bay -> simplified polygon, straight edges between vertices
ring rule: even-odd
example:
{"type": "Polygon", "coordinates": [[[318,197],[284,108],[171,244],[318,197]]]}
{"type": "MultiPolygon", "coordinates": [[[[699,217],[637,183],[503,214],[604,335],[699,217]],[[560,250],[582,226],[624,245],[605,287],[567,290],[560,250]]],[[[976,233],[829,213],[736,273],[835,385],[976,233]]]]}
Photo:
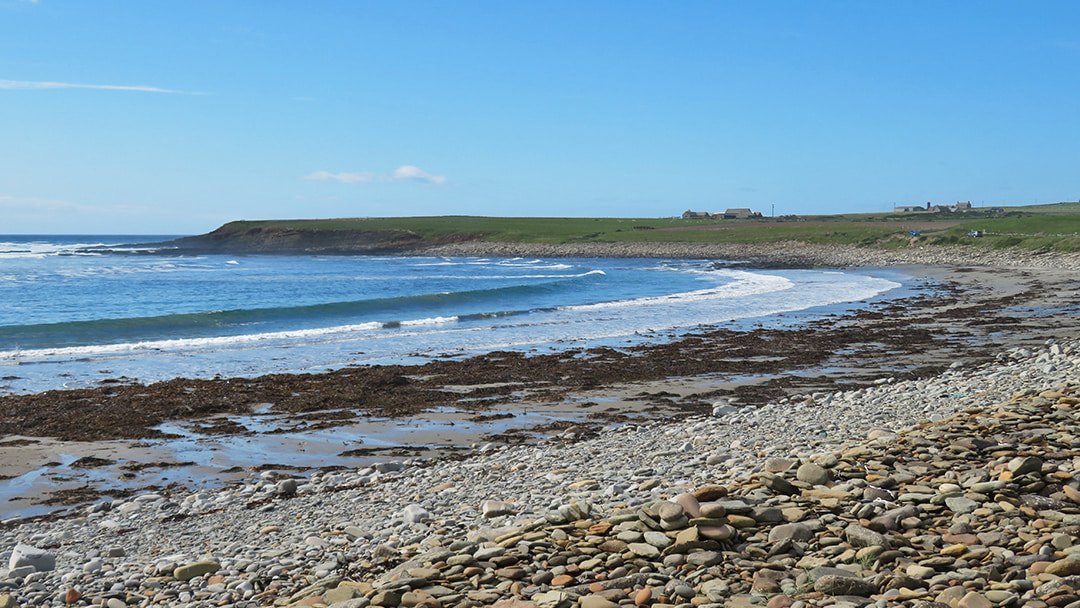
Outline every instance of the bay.
{"type": "Polygon", "coordinates": [[[224,377],[313,372],[353,365],[422,362],[434,357],[459,357],[495,350],[550,351],[668,339],[703,325],[799,324],[867,302],[903,294],[909,282],[901,273],[885,270],[760,270],[708,260],[461,258],[378,256],[173,256],[120,245],[163,241],[172,237],[153,235],[89,236],[0,236],[0,386],[1,391],[19,393],[92,386],[106,379],[151,382],[178,377],[224,377]]]}

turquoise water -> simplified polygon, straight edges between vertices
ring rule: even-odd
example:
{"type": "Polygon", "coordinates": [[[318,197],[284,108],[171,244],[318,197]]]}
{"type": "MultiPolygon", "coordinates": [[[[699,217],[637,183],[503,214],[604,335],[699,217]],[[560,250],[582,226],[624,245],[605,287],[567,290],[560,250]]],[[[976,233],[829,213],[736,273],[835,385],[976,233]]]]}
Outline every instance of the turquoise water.
{"type": "Polygon", "coordinates": [[[546,350],[623,342],[725,322],[763,320],[781,313],[798,313],[799,319],[810,319],[856,303],[894,295],[903,285],[899,275],[885,271],[760,270],[724,267],[708,260],[463,258],[368,256],[191,256],[148,255],[116,245],[160,241],[170,237],[145,236],[0,236],[0,383],[3,392],[29,392],[93,385],[108,377],[150,382],[176,377],[248,376],[279,372],[310,372],[356,364],[414,361],[503,349],[546,350]]]}

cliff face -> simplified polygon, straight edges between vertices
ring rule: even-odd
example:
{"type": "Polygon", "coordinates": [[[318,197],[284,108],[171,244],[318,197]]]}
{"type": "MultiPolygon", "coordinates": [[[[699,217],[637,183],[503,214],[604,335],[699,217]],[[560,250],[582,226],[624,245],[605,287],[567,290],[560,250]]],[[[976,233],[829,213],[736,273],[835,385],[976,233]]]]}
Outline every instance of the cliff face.
{"type": "Polygon", "coordinates": [[[410,231],[378,231],[303,229],[260,226],[243,229],[236,229],[227,225],[207,234],[182,238],[170,243],[181,251],[196,253],[265,254],[329,254],[344,255],[393,253],[470,240],[471,237],[456,236],[444,238],[426,239],[410,231]]]}

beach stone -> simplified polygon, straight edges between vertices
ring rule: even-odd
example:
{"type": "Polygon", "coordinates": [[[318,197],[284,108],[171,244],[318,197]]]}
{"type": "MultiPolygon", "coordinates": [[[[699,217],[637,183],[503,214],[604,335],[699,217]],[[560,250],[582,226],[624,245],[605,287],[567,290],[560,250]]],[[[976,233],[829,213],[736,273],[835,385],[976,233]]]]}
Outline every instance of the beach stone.
{"type": "Polygon", "coordinates": [[[13,570],[23,567],[32,567],[39,572],[44,572],[53,570],[56,566],[56,559],[54,555],[45,550],[20,542],[13,548],[8,564],[9,570],[13,570]]]}
{"type": "Polygon", "coordinates": [[[738,412],[738,408],[726,402],[722,401],[713,404],[712,411],[712,415],[715,417],[723,417],[738,412]]]}
{"type": "Polygon", "coordinates": [[[768,540],[772,543],[785,540],[791,540],[799,542],[810,541],[814,536],[813,532],[805,524],[798,522],[778,525],[772,528],[769,533],[768,540]]]}
{"type": "Polygon", "coordinates": [[[1048,574],[1063,577],[1067,576],[1080,575],[1080,557],[1070,557],[1053,562],[1046,567],[1044,571],[1048,574]]]}
{"type": "Polygon", "coordinates": [[[683,493],[676,498],[676,502],[682,507],[687,516],[693,518],[702,517],[701,504],[693,494],[687,493],[683,493]]]}
{"type": "Polygon", "coordinates": [[[698,509],[698,514],[694,517],[699,517],[709,519],[716,519],[725,517],[727,513],[726,509],[722,504],[715,502],[707,502],[705,503],[700,503],[698,509]]]}
{"type": "Polygon", "coordinates": [[[828,470],[821,466],[814,463],[804,463],[797,469],[796,478],[800,481],[816,486],[826,485],[830,478],[828,470]]]}
{"type": "Polygon", "coordinates": [[[703,550],[690,553],[686,558],[686,563],[694,566],[703,567],[709,567],[720,563],[723,559],[723,554],[717,551],[703,550]]]}
{"type": "Polygon", "coordinates": [[[400,605],[404,594],[404,592],[397,590],[384,590],[378,592],[370,598],[371,605],[380,606],[387,608],[395,608],[400,605]]]}
{"type": "Polygon", "coordinates": [[[84,563],[82,567],[83,572],[88,573],[95,573],[101,571],[103,564],[100,559],[92,559],[84,563]]]}
{"type": "Polygon", "coordinates": [[[660,549],[648,543],[629,543],[627,547],[629,551],[638,556],[648,559],[656,558],[660,556],[660,549]]]}
{"type": "Polygon", "coordinates": [[[791,469],[795,462],[786,458],[777,458],[770,458],[765,461],[764,466],[765,471],[773,473],[782,473],[791,469]]]}
{"type": "Polygon", "coordinates": [[[681,504],[669,502],[663,502],[658,509],[658,515],[662,521],[673,522],[678,521],[685,517],[685,511],[681,504]]]}
{"type": "Polygon", "coordinates": [[[1040,472],[1043,464],[1042,459],[1034,456],[1027,457],[1016,457],[1009,461],[1008,466],[1008,470],[1013,474],[1014,478],[1033,472],[1040,472]]]}
{"type": "Polygon", "coordinates": [[[984,596],[980,593],[976,591],[970,591],[963,596],[957,603],[957,608],[993,608],[993,604],[984,596]]]}
{"type": "Polygon", "coordinates": [[[619,604],[599,595],[594,595],[590,594],[580,598],[579,603],[580,608],[616,608],[619,604]]]}
{"type": "Polygon", "coordinates": [[[897,530],[900,526],[899,521],[913,517],[917,517],[919,512],[918,508],[913,505],[908,505],[891,509],[872,519],[872,523],[876,524],[887,530],[897,530]]]}
{"type": "Polygon", "coordinates": [[[954,513],[963,514],[971,513],[977,509],[981,505],[975,501],[962,496],[953,496],[945,499],[946,504],[954,513]]]}
{"type": "Polygon", "coordinates": [[[877,546],[888,547],[888,542],[885,536],[881,534],[859,525],[849,525],[845,530],[845,539],[855,547],[866,547],[877,546]]]}
{"type": "Polygon", "coordinates": [[[526,600],[516,597],[511,598],[501,599],[492,604],[492,608],[537,608],[537,604],[531,601],[526,600]]]}
{"type": "Polygon", "coordinates": [[[209,560],[205,560],[178,567],[173,572],[173,577],[182,581],[186,581],[210,573],[216,572],[222,568],[217,561],[209,560]]]}
{"type": "Polygon", "coordinates": [[[552,590],[532,596],[531,600],[540,608],[567,608],[570,604],[572,600],[572,596],[565,592],[552,590]]]}
{"type": "Polygon", "coordinates": [[[403,510],[401,514],[402,519],[407,523],[419,523],[426,519],[431,519],[431,514],[425,508],[418,504],[413,503],[406,506],[403,510]]]}
{"type": "Polygon", "coordinates": [[[789,576],[783,571],[764,568],[755,572],[750,590],[763,593],[770,594],[780,593],[781,589],[780,582],[789,576]]]}
{"type": "Polygon", "coordinates": [[[496,500],[485,500],[481,505],[481,513],[484,518],[492,518],[515,513],[514,505],[510,503],[496,500]]]}
{"type": "Polygon", "coordinates": [[[1075,503],[1080,503],[1080,490],[1070,485],[1066,485],[1062,487],[1064,495],[1066,495],[1067,499],[1075,503]]]}
{"type": "Polygon", "coordinates": [[[907,575],[914,578],[923,580],[928,579],[936,575],[937,571],[933,568],[914,563],[909,565],[908,565],[905,571],[907,575]]]}
{"type": "Polygon", "coordinates": [[[693,496],[701,503],[711,502],[716,501],[729,495],[726,487],[721,485],[709,485],[697,489],[692,492],[693,496]]]}
{"type": "Polygon", "coordinates": [[[798,489],[788,481],[779,475],[768,472],[759,473],[759,478],[765,486],[780,494],[791,495],[799,493],[798,489]]]}
{"type": "Polygon", "coordinates": [[[735,535],[735,531],[733,527],[728,525],[722,525],[720,526],[697,526],[700,535],[705,538],[712,540],[720,541],[730,539],[735,535]]]}
{"type": "Polygon", "coordinates": [[[0,608],[18,608],[19,604],[16,598],[9,594],[0,594],[0,608]]]}
{"type": "Polygon", "coordinates": [[[359,592],[357,588],[344,585],[340,585],[337,587],[326,591],[322,595],[323,602],[327,604],[335,604],[345,602],[349,600],[354,599],[359,592]]]}
{"type": "Polygon", "coordinates": [[[275,490],[276,494],[284,496],[291,496],[297,494],[298,485],[295,479],[283,479],[276,484],[275,490]]]}
{"type": "Polygon", "coordinates": [[[814,586],[815,591],[829,595],[848,595],[864,597],[868,597],[878,592],[877,586],[871,582],[860,578],[828,574],[816,579],[814,586]]]}
{"type": "Polygon", "coordinates": [[[668,535],[662,532],[654,531],[648,531],[643,534],[645,542],[662,550],[671,545],[673,541],[668,535]]]}

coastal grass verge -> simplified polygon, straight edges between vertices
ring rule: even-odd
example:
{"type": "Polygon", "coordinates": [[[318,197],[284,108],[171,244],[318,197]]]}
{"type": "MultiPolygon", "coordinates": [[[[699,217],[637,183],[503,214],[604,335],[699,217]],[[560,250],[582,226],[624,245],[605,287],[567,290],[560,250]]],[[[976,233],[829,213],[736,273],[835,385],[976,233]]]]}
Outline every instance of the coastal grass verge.
{"type": "Polygon", "coordinates": [[[318,238],[352,233],[376,236],[382,242],[406,242],[414,248],[441,242],[475,240],[493,242],[559,244],[576,243],[745,243],[796,242],[896,249],[930,245],[966,245],[998,249],[1009,248],[1068,252],[1080,250],[1080,203],[1061,203],[1054,205],[976,209],[965,212],[919,212],[766,217],[747,219],[620,218],[439,216],[234,221],[210,233],[220,239],[250,239],[254,235],[272,239],[288,232],[318,238]]]}

